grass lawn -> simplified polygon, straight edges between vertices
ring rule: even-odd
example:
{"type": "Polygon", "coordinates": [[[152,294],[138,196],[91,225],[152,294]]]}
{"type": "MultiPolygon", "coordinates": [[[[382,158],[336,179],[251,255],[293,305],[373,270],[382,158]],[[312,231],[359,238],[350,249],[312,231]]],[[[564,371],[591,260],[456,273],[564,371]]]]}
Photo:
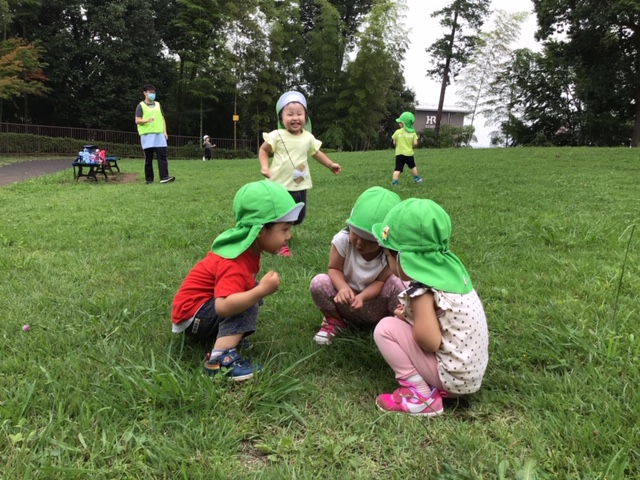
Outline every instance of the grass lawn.
{"type": "Polygon", "coordinates": [[[369,331],[352,330],[324,349],[312,342],[321,319],[307,291],[312,276],[326,270],[331,237],[344,226],[357,195],[372,185],[389,186],[393,165],[393,151],[331,154],[344,170],[337,178],[312,160],[314,187],[310,192],[307,219],[293,231],[291,259],[264,255],[261,269],[278,271],[282,287],[261,308],[252,356],[265,368],[254,380],[238,384],[201,375],[205,346],[171,333],[170,313],[172,298],[188,270],[205,255],[216,235],[233,225],[232,198],[243,183],[261,179],[257,159],[209,162],[169,160],[175,184],[145,186],[142,160],[121,160],[122,172],[139,172],[138,183],[74,182],[70,170],[0,188],[0,305],[4,319],[0,325],[0,478],[369,479],[619,479],[640,477],[640,360],[638,292],[640,288],[640,151],[636,149],[550,149],[420,150],[415,153],[424,184],[414,184],[406,170],[397,189],[399,196],[432,198],[446,209],[453,222],[452,250],[462,259],[485,306],[490,331],[490,361],[481,391],[463,400],[446,400],[444,415],[433,420],[381,413],[374,404],[376,395],[397,388],[393,374],[379,354],[369,331]]]}

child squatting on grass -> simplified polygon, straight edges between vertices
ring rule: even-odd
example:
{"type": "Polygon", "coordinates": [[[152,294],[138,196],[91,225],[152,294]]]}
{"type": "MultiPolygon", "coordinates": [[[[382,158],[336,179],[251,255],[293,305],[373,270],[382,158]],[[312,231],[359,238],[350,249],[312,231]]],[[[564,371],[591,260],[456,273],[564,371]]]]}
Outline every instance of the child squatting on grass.
{"type": "MultiPolygon", "coordinates": [[[[260,147],[258,155],[261,167],[261,172],[264,177],[282,185],[287,189],[296,202],[307,203],[307,190],[313,187],[308,162],[309,155],[329,169],[336,175],[340,173],[341,169],[340,165],[331,161],[320,149],[322,142],[316,139],[311,133],[311,122],[308,116],[306,99],[302,94],[296,91],[290,91],[283,94],[279,99],[276,105],[276,112],[278,119],[278,129],[268,133],[263,133],[264,142],[260,147]],[[269,156],[273,152],[273,160],[269,166],[269,156]]],[[[283,256],[291,256],[289,248],[286,244],[279,254],[283,256]]],[[[301,224],[306,214],[306,205],[295,224],[301,224]]]]}
{"type": "Polygon", "coordinates": [[[400,203],[400,196],[381,187],[371,187],[358,197],[347,221],[347,227],[336,234],[333,238],[329,256],[328,273],[316,275],[311,281],[310,292],[314,303],[324,316],[320,329],[314,337],[315,342],[320,345],[329,345],[338,332],[347,327],[347,323],[374,327],[380,319],[388,315],[392,315],[397,306],[398,296],[406,287],[400,279],[392,273],[387,263],[382,249],[371,232],[372,225],[383,221],[386,215],[392,207],[400,203]]]}
{"type": "Polygon", "coordinates": [[[383,222],[373,226],[373,233],[385,250],[391,269],[402,279],[412,283],[399,297],[400,303],[394,317],[383,318],[375,328],[374,339],[382,355],[394,371],[401,387],[392,393],[378,395],[376,402],[380,410],[426,416],[434,416],[443,413],[442,396],[455,397],[479,391],[488,361],[488,330],[483,306],[462,263],[449,249],[451,223],[448,214],[435,202],[425,199],[407,199],[391,209],[383,222]]]}
{"type": "Polygon", "coordinates": [[[188,336],[214,340],[213,348],[205,359],[204,368],[206,373],[213,375],[225,368],[227,374],[232,380],[239,381],[251,378],[261,367],[241,358],[236,348],[243,338],[253,333],[256,329],[258,306],[262,299],[276,291],[280,283],[278,273],[269,271],[257,282],[262,251],[277,254],[290,238],[290,230],[305,204],[296,204],[284,187],[271,181],[261,181],[247,184],[236,193],[233,204],[236,226],[222,233],[215,239],[207,256],[196,264],[187,275],[174,298],[172,311],[173,333],[185,332],[188,336]]]}

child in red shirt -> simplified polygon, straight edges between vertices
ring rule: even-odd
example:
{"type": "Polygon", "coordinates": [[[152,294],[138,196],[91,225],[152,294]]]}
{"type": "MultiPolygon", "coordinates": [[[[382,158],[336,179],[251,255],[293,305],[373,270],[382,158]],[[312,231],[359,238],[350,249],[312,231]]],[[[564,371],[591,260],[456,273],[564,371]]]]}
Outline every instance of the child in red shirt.
{"type": "Polygon", "coordinates": [[[215,339],[212,350],[205,359],[204,370],[212,376],[223,369],[232,380],[239,381],[251,378],[261,367],[241,358],[236,348],[242,339],[255,331],[259,304],[263,298],[275,292],[280,282],[277,272],[268,271],[258,283],[256,279],[260,268],[260,254],[265,251],[276,255],[289,240],[291,227],[297,219],[304,204],[295,202],[284,187],[272,181],[261,181],[247,184],[237,192],[233,204],[236,227],[223,232],[215,239],[207,256],[196,264],[187,275],[174,298],[172,312],[173,331],[195,337],[215,339]]]}

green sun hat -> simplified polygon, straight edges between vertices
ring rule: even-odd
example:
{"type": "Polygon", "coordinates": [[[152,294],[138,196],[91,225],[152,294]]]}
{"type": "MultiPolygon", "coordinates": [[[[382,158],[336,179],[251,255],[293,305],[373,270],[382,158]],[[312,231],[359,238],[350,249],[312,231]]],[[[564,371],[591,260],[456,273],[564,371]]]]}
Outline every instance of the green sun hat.
{"type": "Polygon", "coordinates": [[[224,258],[231,259],[236,258],[250,247],[258,235],[264,224],[272,222],[295,222],[304,206],[302,202],[296,203],[288,191],[281,185],[269,180],[247,183],[236,193],[233,204],[233,208],[236,226],[220,234],[214,241],[210,250],[224,258]]]}
{"type": "Polygon", "coordinates": [[[395,121],[398,123],[403,123],[405,130],[409,133],[414,133],[415,131],[413,125],[415,121],[415,117],[413,113],[409,112],[403,112],[395,121]]]}
{"type": "Polygon", "coordinates": [[[302,93],[295,91],[288,91],[281,95],[276,104],[276,115],[278,120],[277,124],[279,129],[285,129],[280,119],[280,113],[285,106],[290,103],[295,102],[302,104],[305,110],[306,114],[306,121],[304,129],[310,132],[312,132],[311,120],[308,114],[307,102],[306,99],[302,93]]]}
{"type": "Polygon", "coordinates": [[[431,200],[410,198],[402,202],[390,210],[383,222],[373,225],[372,232],[382,247],[399,252],[398,259],[401,268],[409,278],[440,291],[463,294],[470,292],[473,288],[470,278],[463,264],[449,249],[449,243],[451,231],[451,222],[449,216],[438,204],[431,200]]]}
{"type": "Polygon", "coordinates": [[[368,189],[359,196],[355,203],[350,216],[346,222],[351,230],[359,236],[371,241],[377,241],[372,232],[372,226],[376,223],[382,222],[391,208],[400,203],[401,199],[397,194],[379,186],[375,186],[368,189]]]}

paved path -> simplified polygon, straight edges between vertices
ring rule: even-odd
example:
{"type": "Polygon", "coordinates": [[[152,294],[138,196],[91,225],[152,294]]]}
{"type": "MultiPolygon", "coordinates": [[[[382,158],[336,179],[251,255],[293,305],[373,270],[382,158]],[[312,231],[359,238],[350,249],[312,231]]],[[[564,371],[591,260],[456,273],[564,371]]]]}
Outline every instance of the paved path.
{"type": "Polygon", "coordinates": [[[67,169],[73,169],[72,165],[73,159],[56,159],[54,160],[37,160],[17,162],[7,165],[0,166],[0,186],[6,185],[36,177],[61,171],[67,169]]]}

